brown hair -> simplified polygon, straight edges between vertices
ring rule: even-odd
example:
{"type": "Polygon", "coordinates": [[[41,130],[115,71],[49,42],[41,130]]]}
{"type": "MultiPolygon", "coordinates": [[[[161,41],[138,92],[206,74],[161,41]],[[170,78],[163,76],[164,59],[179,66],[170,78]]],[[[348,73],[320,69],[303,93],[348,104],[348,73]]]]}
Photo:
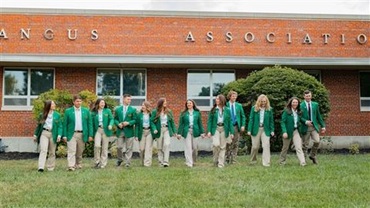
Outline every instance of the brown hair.
{"type": "Polygon", "coordinates": [[[48,100],[44,101],[44,106],[41,121],[40,119],[40,123],[44,123],[45,122],[51,108],[51,105],[53,101],[51,100],[48,100]]]}
{"type": "MultiPolygon", "coordinates": [[[[224,107],[226,104],[226,99],[224,95],[220,94],[216,96],[216,100],[218,98],[220,102],[221,103],[219,103],[221,107],[224,107]]],[[[217,106],[216,101],[211,110],[212,113],[214,113],[215,109],[217,106]]]]}

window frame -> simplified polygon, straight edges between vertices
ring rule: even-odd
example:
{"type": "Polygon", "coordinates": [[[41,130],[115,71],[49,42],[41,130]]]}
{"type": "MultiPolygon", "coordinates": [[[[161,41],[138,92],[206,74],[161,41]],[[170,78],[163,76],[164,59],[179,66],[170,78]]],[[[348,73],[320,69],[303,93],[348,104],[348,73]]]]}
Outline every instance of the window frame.
{"type": "Polygon", "coordinates": [[[361,94],[361,73],[368,73],[370,76],[370,71],[359,71],[358,75],[359,89],[359,101],[360,111],[362,112],[366,112],[370,111],[370,106],[363,106],[361,105],[361,101],[366,100],[370,100],[370,97],[362,97],[361,94]]]}
{"type": "Polygon", "coordinates": [[[3,74],[2,83],[3,81],[2,90],[2,103],[1,110],[4,111],[29,111],[33,110],[32,99],[36,99],[39,95],[31,95],[31,72],[36,70],[37,71],[47,70],[52,71],[53,75],[53,88],[51,89],[55,89],[55,68],[53,67],[4,67],[3,70],[3,74]],[[27,87],[27,94],[25,95],[5,95],[5,71],[9,70],[8,71],[26,70],[27,72],[27,82],[28,80],[27,87]],[[26,105],[13,106],[11,105],[5,105],[5,99],[9,99],[16,98],[22,98],[26,99],[26,105]]]}
{"type": "MultiPolygon", "coordinates": [[[[120,91],[118,96],[114,95],[115,96],[109,95],[109,96],[113,98],[119,102],[119,105],[122,105],[122,97],[124,93],[123,92],[123,77],[124,71],[144,71],[145,73],[145,90],[144,88],[145,95],[143,96],[137,96],[131,95],[133,101],[134,99],[141,100],[147,100],[147,89],[148,85],[147,80],[148,76],[147,75],[147,68],[136,68],[132,67],[122,68],[112,68],[102,67],[96,69],[96,95],[100,98],[105,96],[103,95],[98,95],[98,75],[99,71],[103,70],[110,71],[119,71],[120,74],[119,75],[120,84],[119,89],[120,91]]],[[[131,105],[136,108],[141,106],[141,104],[139,105],[131,105]]]]}
{"type": "Polygon", "coordinates": [[[213,91],[214,79],[213,74],[219,72],[228,72],[233,73],[234,77],[234,82],[236,79],[236,70],[234,69],[229,69],[225,68],[221,69],[210,69],[198,68],[194,69],[190,68],[188,70],[187,68],[187,73],[186,77],[187,81],[186,86],[187,87],[186,92],[187,99],[202,100],[208,100],[210,101],[210,105],[208,106],[202,106],[198,104],[197,105],[198,109],[202,111],[209,111],[213,106],[215,100],[215,96],[213,96],[213,91]],[[187,91],[189,86],[188,85],[188,78],[189,72],[197,72],[195,71],[204,72],[208,72],[208,74],[210,77],[210,84],[209,82],[210,90],[210,95],[208,96],[189,96],[187,91]]]}

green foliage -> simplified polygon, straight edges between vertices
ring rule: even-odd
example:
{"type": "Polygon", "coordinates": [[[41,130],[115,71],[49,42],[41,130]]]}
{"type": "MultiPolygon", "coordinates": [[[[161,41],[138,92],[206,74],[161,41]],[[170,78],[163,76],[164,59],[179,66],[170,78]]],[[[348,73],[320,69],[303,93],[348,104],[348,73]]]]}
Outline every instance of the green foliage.
{"type": "Polygon", "coordinates": [[[350,145],[349,148],[349,153],[355,155],[360,153],[359,147],[361,146],[357,143],[354,143],[350,145]]]}
{"type": "Polygon", "coordinates": [[[251,108],[255,103],[260,94],[266,94],[269,99],[270,103],[274,110],[275,130],[275,134],[279,137],[271,139],[271,151],[280,151],[282,146],[280,121],[282,112],[287,102],[291,97],[295,96],[303,100],[303,93],[306,89],[312,91],[313,100],[320,104],[320,111],[324,119],[328,117],[330,110],[330,105],[328,97],[329,93],[325,86],[318,81],[312,76],[302,71],[286,67],[276,65],[271,67],[266,67],[260,71],[254,71],[246,78],[237,80],[227,84],[222,90],[222,92],[225,96],[231,90],[238,92],[238,102],[242,103],[247,117],[247,123],[248,121],[251,108]]]}
{"type": "Polygon", "coordinates": [[[334,152],[333,143],[333,142],[330,136],[324,136],[322,137],[321,138],[321,144],[320,153],[329,154],[334,152]]]}
{"type": "Polygon", "coordinates": [[[64,158],[66,157],[68,152],[66,144],[62,142],[58,143],[56,152],[56,156],[60,158],[64,158]]]}
{"type": "Polygon", "coordinates": [[[95,102],[97,99],[98,98],[95,93],[91,92],[87,90],[84,90],[78,93],[81,98],[82,98],[82,106],[89,108],[91,110],[94,106],[95,102]]]}

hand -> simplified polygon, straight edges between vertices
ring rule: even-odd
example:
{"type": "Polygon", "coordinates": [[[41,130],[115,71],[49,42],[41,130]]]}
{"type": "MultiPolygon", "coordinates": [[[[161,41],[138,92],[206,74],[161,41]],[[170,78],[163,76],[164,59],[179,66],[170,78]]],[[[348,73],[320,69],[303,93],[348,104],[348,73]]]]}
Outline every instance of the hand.
{"type": "Polygon", "coordinates": [[[123,123],[123,127],[125,127],[129,125],[129,122],[125,121],[123,123]]]}
{"type": "Polygon", "coordinates": [[[306,124],[307,126],[311,127],[312,125],[312,121],[308,120],[307,119],[306,124]]]}
{"type": "Polygon", "coordinates": [[[242,132],[246,131],[245,130],[245,127],[243,125],[240,130],[242,132]]]}
{"type": "Polygon", "coordinates": [[[158,130],[154,130],[153,133],[156,134],[158,133],[158,130]]]}
{"type": "Polygon", "coordinates": [[[138,141],[138,137],[134,137],[134,140],[137,141],[138,141]]]}
{"type": "Polygon", "coordinates": [[[179,141],[181,139],[181,135],[179,134],[176,136],[179,141]]]}
{"type": "Polygon", "coordinates": [[[271,132],[271,137],[274,137],[275,136],[274,132],[271,132]]]}
{"type": "Polygon", "coordinates": [[[326,128],[322,128],[321,131],[322,135],[323,134],[326,132],[326,128]]]}
{"type": "Polygon", "coordinates": [[[61,136],[58,136],[57,139],[58,144],[61,140],[61,136]]]}
{"type": "Polygon", "coordinates": [[[210,131],[209,133],[208,131],[207,137],[211,138],[210,137],[212,136],[210,131]]]}
{"type": "Polygon", "coordinates": [[[288,137],[287,133],[283,133],[283,137],[284,139],[288,138],[288,137]]]}
{"type": "Polygon", "coordinates": [[[93,138],[91,137],[89,137],[88,141],[91,142],[93,141],[93,138]]]}
{"type": "Polygon", "coordinates": [[[112,126],[110,124],[108,127],[109,130],[112,130],[112,126]]]}
{"type": "Polygon", "coordinates": [[[247,135],[251,136],[251,131],[250,133],[248,130],[247,135]]]}
{"type": "Polygon", "coordinates": [[[203,133],[201,135],[202,138],[205,138],[206,135],[203,133]]]}
{"type": "Polygon", "coordinates": [[[118,126],[121,130],[123,127],[122,123],[119,123],[118,126]]]}
{"type": "Polygon", "coordinates": [[[232,135],[231,133],[230,138],[233,139],[234,137],[233,133],[232,135]]]}
{"type": "Polygon", "coordinates": [[[65,137],[63,137],[63,142],[66,143],[67,143],[67,138],[65,137]]]}

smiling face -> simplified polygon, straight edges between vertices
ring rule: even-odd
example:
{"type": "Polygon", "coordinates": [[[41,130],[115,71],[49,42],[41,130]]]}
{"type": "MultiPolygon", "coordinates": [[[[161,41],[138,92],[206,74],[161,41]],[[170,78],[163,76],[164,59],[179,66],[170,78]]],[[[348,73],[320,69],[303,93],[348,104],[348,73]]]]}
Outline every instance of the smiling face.
{"type": "Polygon", "coordinates": [[[308,94],[304,94],[304,98],[306,102],[310,102],[312,98],[312,94],[310,93],[306,93],[308,94]]]}
{"type": "Polygon", "coordinates": [[[187,103],[187,109],[190,110],[194,108],[194,105],[192,101],[188,100],[187,103]]]}
{"type": "Polygon", "coordinates": [[[293,99],[291,103],[291,106],[293,109],[297,109],[299,102],[297,99],[293,99]]]}
{"type": "Polygon", "coordinates": [[[105,107],[105,101],[103,100],[102,99],[99,103],[99,109],[104,109],[105,107]]]}
{"type": "Polygon", "coordinates": [[[51,101],[50,111],[51,110],[55,110],[56,106],[55,102],[53,101],[51,101]]]}
{"type": "Polygon", "coordinates": [[[75,99],[73,103],[76,108],[80,108],[82,103],[82,100],[78,98],[79,99],[75,99]]]}

